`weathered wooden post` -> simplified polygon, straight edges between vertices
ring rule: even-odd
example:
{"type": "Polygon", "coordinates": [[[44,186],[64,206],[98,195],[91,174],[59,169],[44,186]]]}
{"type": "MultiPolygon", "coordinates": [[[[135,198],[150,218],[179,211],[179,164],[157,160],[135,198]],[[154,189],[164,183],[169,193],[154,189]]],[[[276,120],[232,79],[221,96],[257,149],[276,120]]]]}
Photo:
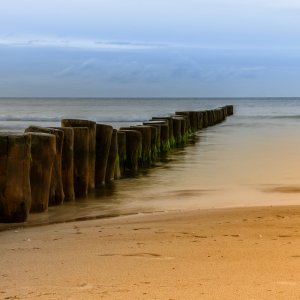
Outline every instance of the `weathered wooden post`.
{"type": "MultiPolygon", "coordinates": [[[[158,152],[157,147],[157,140],[158,132],[158,128],[154,126],[146,125],[146,126],[150,128],[151,132],[151,157],[154,158],[156,157],[158,152]]],[[[145,126],[144,124],[142,125],[136,125],[139,126],[145,126]]]]}
{"type": "Polygon", "coordinates": [[[219,122],[219,111],[216,109],[214,109],[215,119],[216,120],[215,123],[216,124],[220,123],[219,122]]]}
{"type": "Polygon", "coordinates": [[[148,122],[143,122],[143,125],[149,126],[153,126],[157,128],[157,139],[156,148],[158,154],[161,150],[161,125],[167,125],[169,123],[166,121],[146,121],[148,122]]]}
{"type": "Polygon", "coordinates": [[[104,184],[105,182],[106,172],[109,153],[110,146],[111,144],[111,140],[113,133],[113,127],[109,125],[101,124],[96,123],[96,162],[95,177],[95,181],[97,185],[104,184]]]}
{"type": "Polygon", "coordinates": [[[63,145],[62,150],[62,176],[63,188],[65,196],[64,202],[65,201],[71,201],[75,199],[74,184],[74,132],[73,128],[69,127],[50,127],[52,128],[62,130],[64,133],[63,145]]]}
{"type": "Polygon", "coordinates": [[[126,167],[129,171],[133,172],[137,171],[138,167],[138,162],[141,154],[142,134],[140,131],[132,130],[121,130],[120,128],[120,132],[124,132],[126,135],[126,167]]]}
{"type": "Polygon", "coordinates": [[[175,141],[173,131],[173,121],[172,117],[152,117],[152,120],[157,121],[161,120],[165,120],[169,123],[167,123],[169,127],[169,143],[171,148],[173,148],[175,145],[175,141]]]}
{"type": "Polygon", "coordinates": [[[73,127],[74,131],[74,185],[75,197],[79,196],[86,195],[88,191],[89,183],[89,159],[90,155],[89,148],[89,129],[86,127],[73,127]]]}
{"type": "Polygon", "coordinates": [[[29,213],[31,202],[30,173],[30,136],[19,134],[1,133],[0,136],[0,223],[17,223],[26,222],[29,213]]]}
{"type": "Polygon", "coordinates": [[[206,111],[202,111],[203,117],[203,128],[207,128],[208,126],[208,119],[207,112],[206,111]]]}
{"type": "Polygon", "coordinates": [[[183,137],[181,133],[181,119],[179,118],[172,118],[173,122],[173,133],[176,145],[180,145],[183,141],[183,137]]]}
{"type": "Polygon", "coordinates": [[[174,120],[175,118],[180,120],[181,122],[181,142],[185,144],[187,142],[188,138],[188,133],[186,125],[187,123],[187,116],[176,115],[174,116],[173,117],[174,120]]]}
{"type": "Polygon", "coordinates": [[[34,132],[30,132],[25,135],[31,136],[31,152],[30,175],[31,197],[31,203],[30,212],[40,212],[48,210],[50,189],[52,173],[53,166],[56,154],[56,139],[55,135],[51,134],[34,132]]]}
{"type": "Polygon", "coordinates": [[[56,136],[56,153],[52,171],[49,200],[49,206],[53,205],[57,205],[63,203],[65,197],[63,189],[62,174],[62,151],[64,136],[64,132],[61,130],[50,128],[46,128],[38,126],[29,126],[25,131],[25,133],[32,132],[36,132],[52,134],[56,136]]]}
{"type": "Polygon", "coordinates": [[[94,188],[95,186],[95,173],[96,151],[96,122],[91,121],[87,120],[73,119],[62,119],[61,121],[62,127],[87,127],[89,130],[89,188],[94,188]]]}
{"type": "Polygon", "coordinates": [[[188,114],[189,112],[190,126],[191,132],[195,132],[196,131],[198,127],[197,112],[195,111],[189,111],[188,114]]]}
{"type": "Polygon", "coordinates": [[[139,160],[139,165],[141,166],[151,163],[151,129],[149,126],[145,126],[143,125],[141,126],[121,127],[120,130],[129,130],[140,131],[142,135],[142,141],[141,150],[142,148],[141,156],[139,160]]]}
{"type": "Polygon", "coordinates": [[[208,126],[212,126],[213,124],[212,115],[211,110],[206,110],[207,116],[207,124],[208,126]]]}
{"type": "Polygon", "coordinates": [[[114,178],[116,166],[118,154],[117,134],[117,129],[113,129],[110,146],[109,153],[108,157],[107,164],[106,172],[105,181],[109,181],[114,180],[114,178]]]}
{"type": "Polygon", "coordinates": [[[125,171],[126,152],[126,133],[119,131],[117,133],[118,151],[118,155],[120,174],[121,176],[124,175],[125,171]]]}
{"type": "Polygon", "coordinates": [[[191,133],[191,127],[190,120],[190,116],[189,112],[185,111],[180,111],[182,112],[175,112],[175,115],[182,115],[187,116],[188,120],[187,121],[187,127],[188,133],[191,133]]]}
{"type": "Polygon", "coordinates": [[[202,111],[198,111],[197,114],[198,112],[198,127],[199,129],[203,129],[203,125],[204,121],[203,123],[204,115],[202,111]]]}

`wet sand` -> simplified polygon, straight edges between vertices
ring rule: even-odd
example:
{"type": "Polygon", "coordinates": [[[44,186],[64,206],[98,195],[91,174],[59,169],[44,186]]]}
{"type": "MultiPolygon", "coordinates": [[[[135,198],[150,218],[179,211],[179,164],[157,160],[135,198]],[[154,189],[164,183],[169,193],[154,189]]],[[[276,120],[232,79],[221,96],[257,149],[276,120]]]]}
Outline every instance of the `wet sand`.
{"type": "Polygon", "coordinates": [[[300,230],[299,226],[300,206],[274,206],[272,207],[257,207],[196,210],[134,215],[114,218],[35,227],[1,232],[0,289],[0,299],[175,299],[299,299],[300,285],[300,230]]]}

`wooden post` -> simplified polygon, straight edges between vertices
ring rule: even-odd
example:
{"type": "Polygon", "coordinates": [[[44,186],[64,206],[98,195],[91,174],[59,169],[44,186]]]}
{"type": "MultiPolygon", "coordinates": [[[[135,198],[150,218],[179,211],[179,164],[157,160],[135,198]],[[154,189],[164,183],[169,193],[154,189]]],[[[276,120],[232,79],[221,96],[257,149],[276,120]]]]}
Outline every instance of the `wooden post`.
{"type": "Polygon", "coordinates": [[[117,133],[118,150],[119,164],[120,174],[121,176],[124,175],[125,171],[126,152],[126,133],[119,131],[117,133]]]}
{"type": "Polygon", "coordinates": [[[95,174],[96,152],[96,122],[91,121],[87,120],[71,119],[62,119],[61,121],[62,127],[87,127],[89,130],[89,188],[94,188],[95,186],[95,174]]]}
{"type": "Polygon", "coordinates": [[[0,135],[0,223],[17,223],[26,222],[29,213],[31,202],[30,173],[30,153],[31,143],[29,135],[2,133],[0,135]]]}
{"type": "Polygon", "coordinates": [[[203,128],[207,128],[208,126],[208,119],[207,112],[206,111],[202,111],[203,117],[203,128]]]}
{"type": "Polygon", "coordinates": [[[176,145],[180,145],[183,141],[183,137],[181,133],[181,119],[179,118],[173,118],[173,132],[176,145]]]}
{"type": "Polygon", "coordinates": [[[64,136],[64,132],[61,130],[51,128],[47,128],[36,126],[29,126],[25,131],[25,133],[32,132],[36,132],[52,134],[56,136],[56,154],[53,166],[52,173],[50,190],[49,201],[49,206],[53,205],[57,205],[63,203],[65,197],[63,189],[62,174],[62,151],[64,136]]]}
{"type": "Polygon", "coordinates": [[[117,134],[117,129],[113,129],[110,146],[108,158],[107,163],[106,173],[105,180],[108,181],[114,180],[115,171],[118,154],[117,134]]]}
{"type": "Polygon", "coordinates": [[[105,182],[106,172],[110,146],[111,144],[111,140],[113,133],[113,127],[109,125],[101,124],[96,123],[96,164],[95,177],[95,181],[97,185],[104,184],[105,182]]]}
{"type": "Polygon", "coordinates": [[[138,162],[141,154],[142,134],[140,131],[132,130],[121,130],[120,128],[120,132],[124,132],[126,135],[126,167],[129,171],[133,172],[137,171],[138,167],[138,162]]]}
{"type": "Polygon", "coordinates": [[[51,134],[34,132],[30,132],[25,135],[30,136],[31,140],[31,151],[30,174],[31,198],[31,203],[30,212],[40,212],[48,210],[50,189],[52,173],[53,166],[56,154],[56,139],[55,135],[51,134]]]}
{"type": "Polygon", "coordinates": [[[169,140],[170,146],[172,149],[175,145],[175,141],[173,131],[173,121],[172,117],[153,117],[152,120],[157,121],[161,120],[165,120],[169,122],[167,123],[169,127],[169,140]]]}
{"type": "Polygon", "coordinates": [[[89,183],[89,159],[90,155],[89,148],[89,129],[86,127],[73,127],[74,131],[74,189],[76,197],[86,195],[88,191],[89,183]]]}
{"type": "Polygon", "coordinates": [[[75,199],[74,184],[74,132],[73,128],[67,127],[53,127],[51,128],[62,130],[64,133],[63,145],[62,150],[62,176],[63,188],[65,196],[64,202],[65,201],[71,201],[75,199]]]}
{"type": "Polygon", "coordinates": [[[169,123],[166,121],[146,121],[148,122],[143,122],[143,125],[149,126],[153,126],[157,128],[157,141],[156,148],[157,152],[160,152],[161,146],[161,129],[162,125],[167,125],[169,123]]]}
{"type": "Polygon", "coordinates": [[[181,111],[179,112],[175,112],[175,115],[184,115],[188,117],[187,126],[188,132],[191,133],[191,127],[190,120],[190,116],[189,112],[185,111],[181,111]]]}
{"type": "Polygon", "coordinates": [[[131,130],[140,131],[142,134],[142,140],[141,149],[142,149],[140,158],[139,159],[139,165],[142,166],[151,163],[151,131],[150,127],[146,126],[142,125],[144,126],[137,126],[125,127],[121,127],[120,130],[131,130]]]}
{"type": "Polygon", "coordinates": [[[181,143],[185,144],[186,142],[187,144],[188,137],[188,133],[186,125],[187,121],[187,117],[186,116],[176,115],[172,117],[174,118],[172,119],[179,119],[181,122],[181,143]]]}
{"type": "MultiPolygon", "coordinates": [[[[157,140],[158,132],[158,128],[154,126],[147,125],[146,126],[149,127],[151,131],[151,157],[154,158],[156,157],[158,152],[157,147],[157,140]]],[[[136,125],[139,126],[145,126],[146,125],[144,125],[136,125]]]]}

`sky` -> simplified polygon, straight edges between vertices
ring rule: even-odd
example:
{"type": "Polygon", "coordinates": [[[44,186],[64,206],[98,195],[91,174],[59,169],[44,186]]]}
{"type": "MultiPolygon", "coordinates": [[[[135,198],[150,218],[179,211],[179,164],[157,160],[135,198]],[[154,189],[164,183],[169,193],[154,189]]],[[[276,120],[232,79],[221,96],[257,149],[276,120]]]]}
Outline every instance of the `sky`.
{"type": "Polygon", "coordinates": [[[0,97],[283,97],[300,97],[300,1],[287,0],[119,0],[1,0],[0,21],[0,97]]]}

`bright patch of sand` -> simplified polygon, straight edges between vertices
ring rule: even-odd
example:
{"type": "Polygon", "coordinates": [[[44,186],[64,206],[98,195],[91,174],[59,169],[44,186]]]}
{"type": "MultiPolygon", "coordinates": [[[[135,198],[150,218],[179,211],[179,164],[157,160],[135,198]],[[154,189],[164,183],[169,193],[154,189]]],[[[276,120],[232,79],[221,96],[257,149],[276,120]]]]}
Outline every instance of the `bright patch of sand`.
{"type": "Polygon", "coordinates": [[[0,232],[0,299],[174,299],[299,299],[300,287],[300,206],[277,207],[262,207],[218,209],[136,215],[107,219],[60,224],[0,232]]]}

